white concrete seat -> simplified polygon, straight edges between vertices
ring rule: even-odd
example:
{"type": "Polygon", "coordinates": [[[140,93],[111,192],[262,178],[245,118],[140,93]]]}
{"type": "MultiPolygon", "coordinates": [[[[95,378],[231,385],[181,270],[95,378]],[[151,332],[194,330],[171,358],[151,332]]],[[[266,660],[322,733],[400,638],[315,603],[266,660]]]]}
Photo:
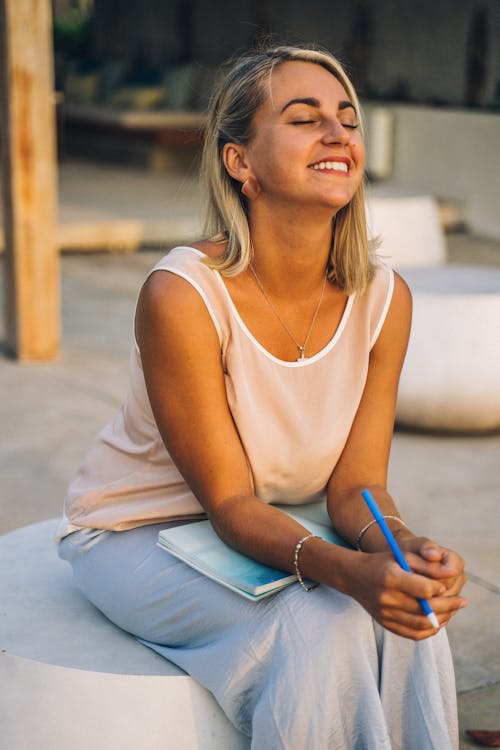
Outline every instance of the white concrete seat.
{"type": "Polygon", "coordinates": [[[446,258],[446,245],[436,202],[431,196],[423,194],[415,194],[382,187],[371,187],[367,193],[367,217],[370,237],[380,237],[381,243],[378,252],[390,265],[401,268],[406,267],[421,267],[436,266],[444,263],[446,258]]]}
{"type": "Polygon", "coordinates": [[[11,750],[89,750],[244,750],[251,742],[233,728],[210,693],[182,671],[113,625],[82,596],[73,585],[70,565],[58,559],[53,538],[57,521],[51,520],[20,529],[0,537],[0,715],[1,747],[11,750]]]}
{"type": "Polygon", "coordinates": [[[468,432],[500,429],[500,269],[470,266],[447,266],[440,268],[418,269],[403,269],[402,274],[412,289],[414,300],[412,332],[406,360],[401,378],[397,409],[398,424],[424,429],[468,432]]]}

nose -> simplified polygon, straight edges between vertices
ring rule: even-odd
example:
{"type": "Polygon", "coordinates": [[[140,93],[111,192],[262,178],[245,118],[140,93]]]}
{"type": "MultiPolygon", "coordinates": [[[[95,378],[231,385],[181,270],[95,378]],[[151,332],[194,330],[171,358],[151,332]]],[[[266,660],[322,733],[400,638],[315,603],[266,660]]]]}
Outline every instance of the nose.
{"type": "Polygon", "coordinates": [[[322,141],[327,144],[335,144],[348,145],[350,138],[350,133],[341,123],[337,118],[332,118],[328,123],[322,141]]]}

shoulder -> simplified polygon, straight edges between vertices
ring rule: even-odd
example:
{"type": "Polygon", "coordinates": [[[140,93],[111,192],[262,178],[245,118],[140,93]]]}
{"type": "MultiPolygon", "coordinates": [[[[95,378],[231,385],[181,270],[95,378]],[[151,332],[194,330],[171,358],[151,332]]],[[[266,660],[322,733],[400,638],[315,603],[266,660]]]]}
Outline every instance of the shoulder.
{"type": "Polygon", "coordinates": [[[388,300],[387,309],[377,338],[372,349],[375,355],[385,352],[389,349],[396,349],[405,352],[409,340],[412,312],[412,299],[411,292],[406,282],[398,273],[391,271],[393,278],[393,288],[388,300]]]}
{"type": "Polygon", "coordinates": [[[212,280],[213,274],[209,263],[205,262],[209,259],[214,259],[223,253],[226,243],[218,243],[203,240],[174,247],[156,263],[150,272],[143,286],[144,292],[154,291],[161,296],[162,290],[174,294],[179,290],[187,289],[187,281],[201,292],[199,287],[212,280]]]}
{"type": "Polygon", "coordinates": [[[371,281],[368,288],[371,293],[381,295],[388,294],[392,300],[393,294],[404,294],[406,289],[407,294],[411,295],[409,288],[403,278],[388,264],[381,260],[378,260],[374,267],[371,281]]]}
{"type": "Polygon", "coordinates": [[[210,261],[215,260],[222,256],[227,246],[227,242],[217,242],[206,240],[201,240],[187,244],[174,246],[164,255],[160,258],[150,271],[149,276],[155,273],[159,270],[177,272],[190,269],[209,269],[212,265],[210,261]]]}
{"type": "Polygon", "coordinates": [[[205,254],[203,249],[204,243],[191,243],[189,247],[179,247],[174,249],[156,265],[142,286],[137,303],[135,327],[139,348],[146,334],[150,332],[173,335],[175,330],[186,336],[201,332],[210,337],[214,332],[214,325],[220,339],[220,329],[214,310],[200,280],[200,271],[210,272],[209,268],[204,269],[199,257],[195,253],[182,255],[182,250],[193,248],[205,254]]]}
{"type": "Polygon", "coordinates": [[[412,297],[410,289],[406,282],[397,272],[393,271],[394,281],[394,286],[389,310],[389,314],[397,314],[397,315],[411,318],[412,306],[412,297]]]}
{"type": "Polygon", "coordinates": [[[227,246],[227,241],[217,242],[210,240],[200,240],[190,244],[190,246],[199,251],[205,255],[211,258],[217,258],[223,254],[227,246]]]}
{"type": "Polygon", "coordinates": [[[380,316],[379,327],[384,323],[387,316],[396,309],[404,311],[409,306],[411,311],[411,293],[409,287],[401,276],[390,266],[380,260],[375,267],[372,279],[367,290],[367,302],[372,314],[376,317],[380,316]]]}
{"type": "Polygon", "coordinates": [[[191,362],[193,355],[200,356],[206,351],[220,352],[222,336],[217,320],[197,291],[191,284],[181,277],[159,271],[151,275],[145,283],[140,293],[137,305],[134,325],[136,341],[144,363],[145,352],[155,361],[179,360],[180,358],[191,362]]]}
{"type": "Polygon", "coordinates": [[[211,268],[203,261],[208,258],[215,258],[223,253],[226,243],[218,243],[207,240],[200,240],[186,245],[181,245],[173,248],[157,262],[151,271],[142,288],[139,299],[139,305],[143,304],[146,299],[158,307],[165,305],[175,307],[177,303],[190,304],[190,299],[195,305],[199,302],[200,293],[203,297],[203,287],[213,282],[211,268]]]}

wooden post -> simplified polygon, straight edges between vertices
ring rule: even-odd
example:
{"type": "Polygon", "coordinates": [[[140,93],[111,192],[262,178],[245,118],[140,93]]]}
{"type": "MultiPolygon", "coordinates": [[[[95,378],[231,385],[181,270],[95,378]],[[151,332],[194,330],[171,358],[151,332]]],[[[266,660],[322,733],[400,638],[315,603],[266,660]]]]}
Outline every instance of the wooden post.
{"type": "Polygon", "coordinates": [[[51,359],[57,354],[60,334],[59,258],[56,243],[57,179],[55,111],[53,85],[52,21],[50,0],[0,0],[0,110],[2,138],[1,162],[5,234],[6,348],[20,360],[34,361],[51,359]]]}

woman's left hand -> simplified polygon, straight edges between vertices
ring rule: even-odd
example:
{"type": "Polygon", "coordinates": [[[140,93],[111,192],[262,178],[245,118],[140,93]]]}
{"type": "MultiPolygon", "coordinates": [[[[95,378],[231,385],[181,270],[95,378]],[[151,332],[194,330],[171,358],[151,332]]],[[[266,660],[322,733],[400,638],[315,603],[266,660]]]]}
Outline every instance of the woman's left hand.
{"type": "Polygon", "coordinates": [[[445,586],[446,591],[442,596],[458,596],[467,579],[464,570],[465,561],[456,552],[441,546],[428,538],[411,536],[403,539],[398,538],[398,542],[401,547],[410,566],[414,572],[438,580],[445,586]]]}

